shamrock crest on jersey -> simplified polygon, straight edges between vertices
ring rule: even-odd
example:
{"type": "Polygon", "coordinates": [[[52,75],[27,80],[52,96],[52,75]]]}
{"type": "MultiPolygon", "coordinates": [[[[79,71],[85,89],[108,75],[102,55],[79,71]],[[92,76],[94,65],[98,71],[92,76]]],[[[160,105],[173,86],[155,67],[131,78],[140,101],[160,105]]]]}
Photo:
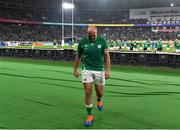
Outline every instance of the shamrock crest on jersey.
{"type": "Polygon", "coordinates": [[[98,48],[101,49],[102,45],[101,46],[99,43],[98,48]]]}

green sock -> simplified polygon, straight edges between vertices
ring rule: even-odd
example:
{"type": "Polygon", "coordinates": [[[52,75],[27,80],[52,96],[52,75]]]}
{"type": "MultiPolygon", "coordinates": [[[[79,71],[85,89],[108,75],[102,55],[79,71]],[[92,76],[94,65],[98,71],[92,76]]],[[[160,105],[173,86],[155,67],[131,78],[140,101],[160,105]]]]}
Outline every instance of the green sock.
{"type": "Polygon", "coordinates": [[[97,101],[100,102],[101,101],[101,97],[97,97],[97,101]]]}
{"type": "Polygon", "coordinates": [[[91,108],[86,108],[89,116],[90,115],[91,115],[92,110],[92,106],[91,108]]]}
{"type": "Polygon", "coordinates": [[[88,115],[91,115],[92,111],[92,104],[90,105],[86,105],[86,108],[88,115]]]}

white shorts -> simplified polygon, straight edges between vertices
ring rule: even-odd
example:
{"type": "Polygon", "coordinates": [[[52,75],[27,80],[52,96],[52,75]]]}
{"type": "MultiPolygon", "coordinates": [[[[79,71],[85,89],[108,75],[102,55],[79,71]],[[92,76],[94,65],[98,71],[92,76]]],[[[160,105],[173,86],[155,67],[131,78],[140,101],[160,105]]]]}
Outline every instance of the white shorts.
{"type": "Polygon", "coordinates": [[[105,75],[104,71],[97,71],[85,70],[81,72],[82,74],[82,83],[94,83],[96,85],[105,85],[105,75]]]}

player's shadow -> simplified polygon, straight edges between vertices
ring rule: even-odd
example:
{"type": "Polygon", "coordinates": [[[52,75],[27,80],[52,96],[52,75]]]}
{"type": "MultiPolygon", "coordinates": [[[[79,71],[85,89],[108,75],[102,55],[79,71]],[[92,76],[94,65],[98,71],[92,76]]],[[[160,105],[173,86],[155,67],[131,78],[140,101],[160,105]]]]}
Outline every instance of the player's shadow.
{"type": "Polygon", "coordinates": [[[0,124],[0,129],[10,129],[10,127],[3,125],[0,124]]]}
{"type": "Polygon", "coordinates": [[[178,86],[179,88],[180,84],[178,84],[166,82],[154,80],[147,80],[143,79],[143,83],[142,81],[141,83],[142,79],[128,80],[129,79],[115,78],[110,78],[114,80],[115,80],[128,82],[141,84],[144,85],[158,86],[169,85],[174,86],[178,86]],[[148,83],[148,81],[151,82],[153,81],[153,83],[148,83]]]}
{"type": "Polygon", "coordinates": [[[76,89],[81,89],[82,90],[84,88],[80,87],[76,87],[70,86],[59,84],[51,83],[37,82],[35,82],[43,85],[49,85],[59,87],[69,88],[76,89]]]}
{"type": "Polygon", "coordinates": [[[0,69],[3,70],[17,70],[17,69],[5,67],[1,67],[0,69]]]}
{"type": "Polygon", "coordinates": [[[123,81],[128,82],[141,84],[146,85],[154,85],[152,83],[148,83],[139,81],[138,80],[134,81],[136,80],[131,80],[119,78],[110,78],[113,80],[123,81]]]}
{"type": "Polygon", "coordinates": [[[153,83],[159,86],[168,85],[172,86],[176,86],[179,87],[180,85],[180,84],[177,84],[164,81],[153,80],[142,79],[144,80],[142,81],[153,82],[151,81],[155,82],[153,83]]]}
{"type": "Polygon", "coordinates": [[[113,84],[107,83],[106,86],[114,87],[118,87],[119,89],[119,87],[128,88],[144,88],[144,86],[137,85],[139,86],[135,85],[125,85],[117,84],[113,84]]]}
{"type": "Polygon", "coordinates": [[[38,101],[30,99],[23,98],[15,96],[12,96],[15,98],[24,100],[38,104],[44,105],[50,107],[56,107],[56,106],[51,104],[40,101],[38,101]]]}
{"type": "Polygon", "coordinates": [[[0,75],[4,76],[2,75],[7,76],[20,77],[24,78],[35,79],[39,79],[50,80],[61,81],[74,82],[79,83],[79,81],[75,80],[64,79],[58,78],[52,78],[37,76],[32,76],[22,75],[14,74],[4,73],[0,73],[0,75]]]}
{"type": "Polygon", "coordinates": [[[106,93],[114,94],[112,95],[108,95],[111,97],[135,97],[150,96],[157,96],[172,95],[179,95],[180,93],[180,92],[150,92],[136,93],[127,93],[123,92],[111,91],[106,91],[106,93]]]}
{"type": "Polygon", "coordinates": [[[54,72],[66,74],[72,74],[72,72],[68,72],[59,70],[53,70],[43,69],[39,69],[37,70],[49,72],[54,72]]]}

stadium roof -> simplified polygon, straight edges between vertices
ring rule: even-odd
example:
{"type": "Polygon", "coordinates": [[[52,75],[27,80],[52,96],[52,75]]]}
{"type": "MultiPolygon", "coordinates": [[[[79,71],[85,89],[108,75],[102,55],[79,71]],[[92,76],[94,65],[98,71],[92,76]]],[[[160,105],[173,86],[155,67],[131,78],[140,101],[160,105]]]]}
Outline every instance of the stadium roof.
{"type": "MultiPolygon", "coordinates": [[[[170,6],[171,3],[174,3],[175,6],[180,6],[180,0],[74,0],[75,7],[78,9],[85,10],[90,10],[109,11],[122,11],[120,10],[126,11],[132,8],[142,8],[161,7],[166,7],[170,6]]],[[[0,6],[2,7],[6,6],[5,7],[9,6],[10,7],[18,7],[16,8],[27,6],[28,9],[28,7],[45,8],[52,8],[59,9],[61,4],[62,0],[0,0],[0,6]]],[[[66,2],[71,2],[71,0],[63,0],[66,2]]]]}

